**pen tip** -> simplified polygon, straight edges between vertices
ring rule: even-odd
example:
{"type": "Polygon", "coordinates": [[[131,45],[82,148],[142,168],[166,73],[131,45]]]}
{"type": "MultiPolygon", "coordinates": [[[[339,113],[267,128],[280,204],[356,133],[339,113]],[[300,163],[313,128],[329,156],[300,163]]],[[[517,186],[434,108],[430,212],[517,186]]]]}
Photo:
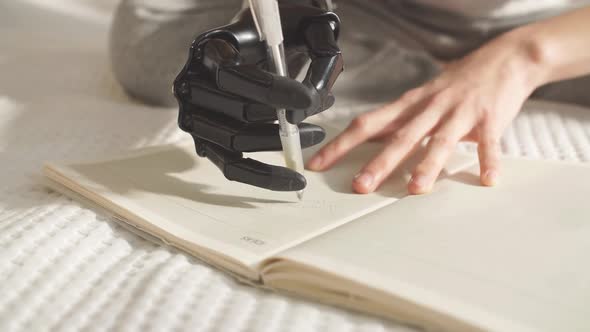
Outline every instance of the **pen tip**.
{"type": "Polygon", "coordinates": [[[302,191],[297,191],[297,196],[300,202],[301,200],[302,202],[303,197],[303,193],[305,193],[301,190],[302,191]]]}

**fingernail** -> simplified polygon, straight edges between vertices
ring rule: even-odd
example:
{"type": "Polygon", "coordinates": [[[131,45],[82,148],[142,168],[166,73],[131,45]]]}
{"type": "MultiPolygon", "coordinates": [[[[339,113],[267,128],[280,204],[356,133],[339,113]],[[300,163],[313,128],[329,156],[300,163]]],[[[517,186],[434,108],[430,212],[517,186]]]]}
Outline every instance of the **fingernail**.
{"type": "Polygon", "coordinates": [[[310,161],[308,165],[308,168],[313,169],[318,169],[321,167],[323,159],[321,155],[315,155],[310,161]]]}
{"type": "Polygon", "coordinates": [[[374,179],[373,175],[369,173],[365,172],[364,172],[356,174],[353,180],[357,183],[368,189],[372,186],[374,179]]]}
{"type": "Polygon", "coordinates": [[[423,176],[417,175],[419,176],[413,176],[410,181],[413,184],[417,187],[420,188],[424,188],[426,184],[426,178],[423,176]]]}
{"type": "Polygon", "coordinates": [[[484,185],[489,186],[493,186],[497,184],[498,178],[498,172],[495,170],[488,170],[484,175],[484,185]]]}
{"type": "Polygon", "coordinates": [[[412,194],[424,194],[430,192],[431,188],[431,184],[428,183],[428,181],[427,177],[419,175],[412,177],[409,184],[408,185],[408,189],[411,195],[412,194]]]}

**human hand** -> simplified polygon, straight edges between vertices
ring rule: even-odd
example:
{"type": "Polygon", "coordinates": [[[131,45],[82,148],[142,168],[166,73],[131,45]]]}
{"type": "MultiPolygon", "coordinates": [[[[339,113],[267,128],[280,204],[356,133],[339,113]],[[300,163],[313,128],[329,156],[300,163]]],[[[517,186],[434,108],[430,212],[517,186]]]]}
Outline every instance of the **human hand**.
{"type": "Polygon", "coordinates": [[[408,185],[408,191],[412,194],[422,194],[430,191],[436,179],[454,150],[457,143],[463,139],[477,142],[480,167],[480,180],[483,185],[490,186],[495,184],[499,176],[500,139],[503,132],[519,111],[523,103],[540,82],[528,49],[515,42],[510,36],[500,37],[460,60],[445,65],[440,75],[424,85],[409,91],[396,101],[374,111],[363,114],[354,119],[347,129],[317,152],[307,164],[308,169],[319,171],[327,170],[346,154],[359,145],[369,140],[375,140],[383,143],[383,149],[358,172],[352,183],[354,190],[359,193],[369,193],[377,189],[392,172],[405,159],[429,136],[425,155],[412,172],[412,177],[408,185]]]}
{"type": "Polygon", "coordinates": [[[265,164],[249,158],[243,158],[243,152],[281,150],[278,125],[273,123],[277,119],[276,108],[287,109],[287,120],[299,126],[302,147],[306,148],[321,142],[325,136],[323,128],[310,124],[301,123],[305,118],[330,108],[335,103],[331,90],[334,83],[343,68],[342,55],[336,43],[339,27],[339,19],[335,14],[318,8],[294,4],[287,4],[280,7],[286,57],[291,77],[296,75],[308,59],[312,59],[306,78],[301,82],[289,77],[281,77],[269,71],[266,44],[260,41],[250,10],[245,10],[235,23],[209,31],[196,38],[191,47],[187,63],[174,82],[173,90],[179,104],[179,127],[192,135],[197,153],[202,157],[206,157],[221,169],[227,179],[277,191],[299,191],[307,185],[303,175],[284,167],[265,164]]]}

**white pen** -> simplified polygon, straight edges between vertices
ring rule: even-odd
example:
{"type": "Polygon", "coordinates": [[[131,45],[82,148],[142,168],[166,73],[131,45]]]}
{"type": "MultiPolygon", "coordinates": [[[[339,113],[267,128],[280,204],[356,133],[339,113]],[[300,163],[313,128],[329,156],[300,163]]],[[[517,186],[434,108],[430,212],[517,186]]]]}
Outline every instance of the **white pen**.
{"type": "MultiPolygon", "coordinates": [[[[273,63],[277,74],[281,76],[287,76],[287,68],[285,60],[283,44],[283,36],[278,4],[277,0],[249,0],[253,17],[261,39],[265,41],[269,49],[270,58],[273,63]]],[[[301,174],[304,174],[304,166],[299,131],[297,126],[287,122],[285,109],[277,109],[277,116],[280,129],[279,133],[281,141],[285,163],[287,167],[301,174]]],[[[303,190],[296,192],[300,201],[303,196],[303,190]]]]}

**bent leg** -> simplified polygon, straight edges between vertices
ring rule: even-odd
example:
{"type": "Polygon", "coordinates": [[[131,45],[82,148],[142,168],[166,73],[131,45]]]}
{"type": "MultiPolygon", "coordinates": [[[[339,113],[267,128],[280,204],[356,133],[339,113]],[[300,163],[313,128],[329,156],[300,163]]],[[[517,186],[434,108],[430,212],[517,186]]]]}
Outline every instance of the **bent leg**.
{"type": "Polygon", "coordinates": [[[116,78],[129,95],[149,104],[171,106],[177,104],[171,92],[173,80],[185,63],[192,40],[202,32],[209,29],[227,24],[241,8],[242,0],[177,0],[163,1],[141,0],[123,0],[117,9],[111,26],[109,47],[112,68],[116,78]]]}
{"type": "Polygon", "coordinates": [[[551,83],[541,87],[534,92],[533,97],[548,100],[581,105],[586,106],[590,106],[590,75],[567,80],[551,83]]]}

